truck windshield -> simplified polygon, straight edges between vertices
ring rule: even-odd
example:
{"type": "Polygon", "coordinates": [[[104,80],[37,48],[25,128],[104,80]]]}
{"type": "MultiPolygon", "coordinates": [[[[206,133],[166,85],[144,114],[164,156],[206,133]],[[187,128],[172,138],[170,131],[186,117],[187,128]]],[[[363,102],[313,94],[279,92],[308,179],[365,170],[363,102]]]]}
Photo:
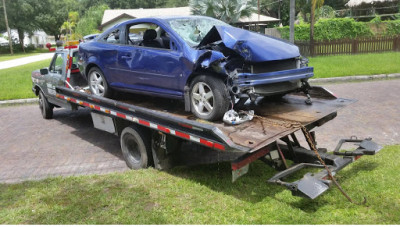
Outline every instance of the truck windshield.
{"type": "Polygon", "coordinates": [[[192,47],[197,46],[208,32],[209,32],[214,25],[231,26],[221,21],[211,18],[200,17],[198,18],[178,18],[169,20],[168,22],[172,29],[192,47]]]}

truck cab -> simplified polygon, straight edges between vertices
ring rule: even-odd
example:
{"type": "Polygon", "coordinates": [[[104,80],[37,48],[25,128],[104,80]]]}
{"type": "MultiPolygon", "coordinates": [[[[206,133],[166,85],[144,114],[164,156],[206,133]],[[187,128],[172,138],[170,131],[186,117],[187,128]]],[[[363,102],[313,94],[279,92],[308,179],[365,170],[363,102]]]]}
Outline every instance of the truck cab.
{"type": "MultiPolygon", "coordinates": [[[[42,110],[42,114],[46,112],[47,109],[48,114],[55,107],[63,107],[68,109],[72,109],[76,108],[66,101],[56,98],[56,87],[65,87],[69,88],[80,87],[86,87],[88,83],[85,77],[80,72],[78,65],[79,56],[78,47],[79,42],[76,41],[66,42],[66,46],[57,48],[51,61],[49,67],[41,68],[43,69],[33,71],[31,75],[33,85],[32,90],[39,98],[39,103],[42,110]],[[44,108],[47,104],[48,108],[44,108]]],[[[48,117],[44,116],[42,117],[46,118],[48,117]]]]}

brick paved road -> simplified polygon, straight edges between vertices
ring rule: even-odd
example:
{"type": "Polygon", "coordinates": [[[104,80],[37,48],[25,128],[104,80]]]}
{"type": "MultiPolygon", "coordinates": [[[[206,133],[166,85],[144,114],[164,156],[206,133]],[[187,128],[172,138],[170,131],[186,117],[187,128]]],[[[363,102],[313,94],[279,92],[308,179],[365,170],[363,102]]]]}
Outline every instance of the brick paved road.
{"type": "Polygon", "coordinates": [[[0,108],[0,137],[2,141],[0,144],[0,182],[17,182],[29,179],[41,179],[49,176],[103,173],[118,171],[123,171],[128,169],[121,156],[118,137],[112,135],[108,133],[97,130],[93,128],[90,116],[90,112],[86,110],[81,110],[72,113],[68,111],[60,109],[54,112],[54,120],[46,120],[42,119],[37,105],[24,105],[26,106],[8,107],[4,107],[0,108]]]}
{"type": "MultiPolygon", "coordinates": [[[[41,179],[49,176],[91,174],[128,170],[121,156],[118,138],[107,133],[93,128],[89,112],[85,109],[72,113],[65,110],[56,110],[54,114],[54,120],[42,120],[37,104],[13,107],[0,107],[0,182],[12,183],[30,179],[41,179]]],[[[332,150],[340,138],[356,135],[362,137],[372,137],[381,144],[400,144],[400,80],[391,80],[389,81],[382,81],[327,85],[326,87],[341,97],[358,99],[359,101],[351,106],[339,111],[337,118],[318,129],[317,139],[320,144],[332,150]]]]}

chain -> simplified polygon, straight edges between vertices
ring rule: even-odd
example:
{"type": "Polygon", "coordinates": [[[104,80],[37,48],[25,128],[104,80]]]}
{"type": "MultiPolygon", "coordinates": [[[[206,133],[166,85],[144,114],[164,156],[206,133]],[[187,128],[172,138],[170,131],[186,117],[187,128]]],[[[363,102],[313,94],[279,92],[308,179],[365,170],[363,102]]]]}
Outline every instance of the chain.
{"type": "MultiPolygon", "coordinates": [[[[262,120],[277,126],[282,126],[288,128],[292,128],[296,129],[297,128],[302,130],[304,135],[310,146],[320,162],[324,167],[327,172],[329,177],[337,187],[340,191],[349,201],[349,202],[354,203],[356,204],[340,185],[334,177],[331,171],[321,157],[315,145],[314,141],[311,137],[309,130],[302,124],[300,122],[283,120],[282,122],[278,122],[261,116],[255,115],[254,116],[254,117],[262,120]]],[[[366,203],[366,199],[364,196],[364,201],[358,205],[366,203]]],[[[264,124],[263,123],[261,120],[261,124],[264,124]]]]}

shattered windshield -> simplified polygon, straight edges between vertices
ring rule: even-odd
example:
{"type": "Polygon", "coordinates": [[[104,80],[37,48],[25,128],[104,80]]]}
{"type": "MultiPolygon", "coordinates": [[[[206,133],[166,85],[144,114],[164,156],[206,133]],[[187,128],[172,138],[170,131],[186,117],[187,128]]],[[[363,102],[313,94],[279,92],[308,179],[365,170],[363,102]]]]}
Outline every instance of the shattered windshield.
{"type": "Polygon", "coordinates": [[[211,18],[206,18],[200,17],[198,18],[182,18],[172,19],[168,21],[172,29],[176,32],[192,47],[197,46],[208,32],[209,32],[214,25],[220,25],[229,26],[229,25],[221,21],[211,18]]]}

